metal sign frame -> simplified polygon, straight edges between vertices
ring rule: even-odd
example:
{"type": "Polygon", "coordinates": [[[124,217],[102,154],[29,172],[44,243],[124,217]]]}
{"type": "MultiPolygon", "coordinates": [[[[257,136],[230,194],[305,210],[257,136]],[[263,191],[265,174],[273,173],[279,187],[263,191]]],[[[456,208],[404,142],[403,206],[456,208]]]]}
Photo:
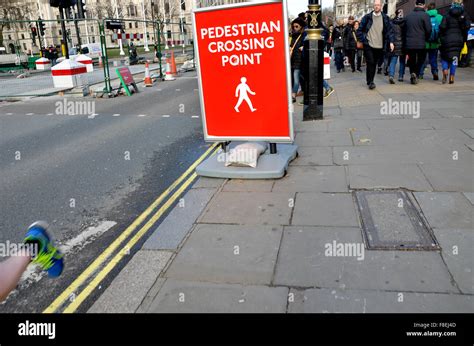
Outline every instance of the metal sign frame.
{"type": "Polygon", "coordinates": [[[289,38],[287,33],[289,32],[288,19],[288,13],[287,0],[261,0],[257,1],[233,4],[207,7],[194,9],[192,15],[192,19],[194,39],[194,47],[196,52],[195,56],[198,79],[199,92],[202,115],[202,120],[204,136],[204,140],[208,142],[237,141],[263,141],[275,143],[294,143],[294,133],[293,120],[294,108],[291,96],[291,72],[289,50],[285,49],[286,74],[288,103],[288,113],[289,129],[290,135],[287,137],[266,137],[244,136],[210,136],[207,130],[204,98],[201,79],[201,70],[199,64],[199,52],[198,39],[196,24],[196,13],[207,12],[253,6],[266,5],[276,3],[282,3],[283,11],[284,42],[285,47],[289,47],[289,38]]]}

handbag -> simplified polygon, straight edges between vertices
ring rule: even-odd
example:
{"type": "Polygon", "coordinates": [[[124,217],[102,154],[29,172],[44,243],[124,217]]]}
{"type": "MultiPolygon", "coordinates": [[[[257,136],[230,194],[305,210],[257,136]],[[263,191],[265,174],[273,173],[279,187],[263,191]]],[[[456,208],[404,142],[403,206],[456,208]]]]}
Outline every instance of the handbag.
{"type": "Polygon", "coordinates": [[[356,42],[356,48],[359,49],[363,49],[363,43],[357,40],[357,38],[353,30],[352,32],[353,36],[356,42]]]}
{"type": "Polygon", "coordinates": [[[290,49],[290,57],[292,56],[294,49],[296,46],[298,42],[302,35],[302,32],[295,41],[291,48],[290,49]]]}
{"type": "Polygon", "coordinates": [[[468,50],[466,42],[465,42],[460,54],[461,56],[466,55],[468,54],[468,50]]]}

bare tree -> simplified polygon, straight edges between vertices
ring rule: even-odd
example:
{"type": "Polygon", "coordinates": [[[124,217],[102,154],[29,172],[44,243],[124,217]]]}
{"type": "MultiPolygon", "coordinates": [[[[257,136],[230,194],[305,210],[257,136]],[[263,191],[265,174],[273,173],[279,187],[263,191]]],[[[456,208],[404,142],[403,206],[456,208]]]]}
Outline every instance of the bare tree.
{"type": "Polygon", "coordinates": [[[3,31],[6,29],[13,30],[17,33],[26,29],[24,27],[28,27],[27,23],[22,23],[14,22],[12,21],[19,20],[25,20],[32,19],[32,10],[30,4],[17,1],[5,0],[0,0],[0,47],[2,47],[4,42],[3,31]]]}

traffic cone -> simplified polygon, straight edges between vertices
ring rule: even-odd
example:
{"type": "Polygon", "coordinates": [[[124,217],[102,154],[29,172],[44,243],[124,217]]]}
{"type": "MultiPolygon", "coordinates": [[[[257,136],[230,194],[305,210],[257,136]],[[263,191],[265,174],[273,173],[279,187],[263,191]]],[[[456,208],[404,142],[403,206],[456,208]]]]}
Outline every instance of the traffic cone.
{"type": "Polygon", "coordinates": [[[150,87],[153,86],[153,82],[150,76],[149,68],[149,64],[148,61],[146,61],[145,66],[145,71],[144,84],[146,87],[150,87]]]}
{"type": "Polygon", "coordinates": [[[176,76],[177,74],[176,62],[175,61],[174,51],[172,49],[171,54],[171,72],[173,76],[176,76]]]}
{"type": "Polygon", "coordinates": [[[169,59],[167,59],[166,68],[165,77],[165,81],[171,81],[175,80],[171,72],[171,69],[169,59]]]}

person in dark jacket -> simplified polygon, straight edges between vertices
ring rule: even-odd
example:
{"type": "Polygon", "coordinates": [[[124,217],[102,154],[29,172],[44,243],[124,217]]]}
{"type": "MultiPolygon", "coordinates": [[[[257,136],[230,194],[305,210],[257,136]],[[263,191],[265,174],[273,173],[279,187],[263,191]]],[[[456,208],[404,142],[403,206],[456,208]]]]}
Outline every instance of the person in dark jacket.
{"type": "Polygon", "coordinates": [[[333,52],[332,43],[332,35],[334,28],[334,26],[329,24],[328,31],[327,35],[328,33],[327,39],[325,43],[325,50],[330,56],[331,57],[333,52]]]}
{"type": "MultiPolygon", "coordinates": [[[[363,53],[363,49],[357,48],[357,41],[358,43],[357,33],[356,35],[356,52],[355,56],[356,60],[356,69],[358,72],[362,72],[361,68],[362,62],[363,53]]],[[[355,22],[354,20],[354,29],[355,33],[356,33],[360,25],[360,22],[356,20],[355,22]]]]}
{"type": "Polygon", "coordinates": [[[348,22],[344,29],[343,34],[343,42],[345,54],[348,58],[351,66],[352,72],[355,72],[355,62],[356,44],[357,40],[356,37],[356,33],[354,29],[354,19],[353,15],[348,17],[348,22]]]}
{"type": "Polygon", "coordinates": [[[292,77],[292,101],[296,103],[296,96],[298,92],[300,84],[301,76],[302,64],[302,56],[303,44],[305,36],[305,32],[304,29],[306,25],[305,21],[298,17],[292,23],[292,33],[290,41],[290,53],[292,77]]]}
{"type": "Polygon", "coordinates": [[[429,40],[432,30],[430,17],[424,10],[425,0],[416,0],[414,10],[406,16],[405,33],[406,50],[408,57],[408,63],[411,75],[410,80],[413,85],[418,83],[421,68],[425,61],[427,52],[426,49],[426,41],[429,40]]]}
{"type": "Polygon", "coordinates": [[[364,52],[367,66],[366,71],[366,81],[369,89],[375,89],[374,79],[377,66],[377,63],[383,55],[383,50],[388,44],[390,52],[394,50],[393,40],[393,35],[390,20],[386,14],[381,11],[382,9],[381,0],[374,0],[374,10],[364,16],[357,32],[358,40],[364,44],[364,52]]]}
{"type": "Polygon", "coordinates": [[[448,13],[443,19],[440,26],[441,54],[441,61],[443,73],[443,84],[447,82],[448,74],[448,68],[449,70],[449,82],[450,84],[454,83],[454,78],[461,51],[467,39],[467,33],[470,26],[470,22],[464,11],[461,0],[454,0],[448,13]]]}
{"type": "Polygon", "coordinates": [[[337,19],[337,25],[334,29],[332,33],[332,39],[335,58],[335,62],[336,68],[338,73],[342,71],[345,71],[344,66],[344,51],[343,34],[344,28],[342,19],[337,19]]]}
{"type": "Polygon", "coordinates": [[[395,14],[395,17],[392,21],[392,27],[394,42],[394,50],[389,53],[389,80],[390,84],[395,84],[394,78],[397,61],[399,61],[399,76],[398,81],[403,82],[404,73],[405,69],[405,62],[406,56],[404,50],[405,50],[404,45],[403,34],[405,23],[403,16],[403,9],[398,9],[395,14]]]}

